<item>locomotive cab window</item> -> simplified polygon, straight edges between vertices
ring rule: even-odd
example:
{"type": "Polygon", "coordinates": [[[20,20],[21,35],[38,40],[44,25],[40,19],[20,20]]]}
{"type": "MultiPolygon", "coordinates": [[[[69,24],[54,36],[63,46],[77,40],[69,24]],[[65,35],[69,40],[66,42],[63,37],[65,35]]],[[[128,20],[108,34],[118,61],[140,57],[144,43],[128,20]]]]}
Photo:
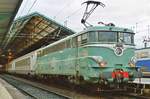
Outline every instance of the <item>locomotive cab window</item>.
{"type": "Polygon", "coordinates": [[[134,44],[134,37],[133,39],[134,35],[130,33],[125,33],[124,39],[125,39],[126,44],[134,44]]]}
{"type": "Polygon", "coordinates": [[[127,33],[123,32],[125,33],[119,32],[118,31],[117,39],[118,37],[118,42],[130,45],[134,45],[134,34],[132,33],[127,33]]]}
{"type": "Polygon", "coordinates": [[[116,42],[117,40],[117,33],[115,32],[98,32],[98,38],[99,42],[116,42]]]}
{"type": "Polygon", "coordinates": [[[117,42],[129,45],[134,45],[134,33],[123,32],[109,31],[94,31],[84,34],[82,34],[82,39],[80,38],[82,44],[85,43],[87,43],[87,39],[88,41],[88,43],[95,42],[106,43],[117,43],[117,42]]]}

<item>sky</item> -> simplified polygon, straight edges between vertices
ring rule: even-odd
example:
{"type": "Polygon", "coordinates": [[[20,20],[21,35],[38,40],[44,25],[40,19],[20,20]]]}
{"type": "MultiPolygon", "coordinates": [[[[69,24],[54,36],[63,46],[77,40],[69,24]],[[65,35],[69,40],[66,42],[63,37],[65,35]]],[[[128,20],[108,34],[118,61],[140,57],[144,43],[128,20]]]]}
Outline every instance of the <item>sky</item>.
{"type": "MultiPolygon", "coordinates": [[[[136,48],[142,48],[144,44],[143,43],[143,39],[146,35],[147,39],[149,35],[150,37],[150,0],[96,0],[102,2],[106,5],[103,9],[101,6],[98,6],[94,12],[89,18],[87,21],[93,25],[96,26],[98,26],[98,22],[110,23],[111,22],[115,24],[115,25],[119,27],[123,27],[131,29],[133,29],[136,34],[135,35],[135,40],[136,48]]],[[[77,32],[81,31],[84,27],[80,22],[80,21],[82,17],[86,6],[85,5],[81,5],[85,0],[23,0],[23,2],[20,8],[16,17],[20,17],[34,12],[38,12],[54,20],[63,25],[65,25],[70,28],[77,32]]],[[[147,45],[150,46],[150,44],[147,45]]]]}

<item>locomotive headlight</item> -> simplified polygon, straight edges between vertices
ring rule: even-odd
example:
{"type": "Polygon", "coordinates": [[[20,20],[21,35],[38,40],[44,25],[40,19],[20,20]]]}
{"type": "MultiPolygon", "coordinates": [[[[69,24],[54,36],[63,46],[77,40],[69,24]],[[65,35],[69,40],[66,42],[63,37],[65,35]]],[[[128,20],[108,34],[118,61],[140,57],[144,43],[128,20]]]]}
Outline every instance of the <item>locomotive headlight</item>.
{"type": "Polygon", "coordinates": [[[102,60],[99,64],[100,67],[105,67],[107,64],[107,62],[103,60],[103,62],[102,60]]]}
{"type": "Polygon", "coordinates": [[[133,56],[130,61],[135,64],[137,62],[137,58],[134,56],[133,56]]]}
{"type": "Polygon", "coordinates": [[[101,56],[91,56],[92,59],[98,63],[99,63],[104,60],[103,59],[101,56]]]}
{"type": "Polygon", "coordinates": [[[100,67],[105,67],[107,64],[106,60],[105,62],[103,58],[104,57],[98,56],[91,56],[93,57],[89,57],[91,58],[97,63],[98,63],[100,67]]]}
{"type": "Polygon", "coordinates": [[[137,58],[135,56],[131,58],[128,64],[129,64],[130,67],[135,67],[135,63],[137,62],[137,58]]]}
{"type": "Polygon", "coordinates": [[[130,62],[127,64],[131,67],[135,67],[135,64],[134,64],[130,62]]]}

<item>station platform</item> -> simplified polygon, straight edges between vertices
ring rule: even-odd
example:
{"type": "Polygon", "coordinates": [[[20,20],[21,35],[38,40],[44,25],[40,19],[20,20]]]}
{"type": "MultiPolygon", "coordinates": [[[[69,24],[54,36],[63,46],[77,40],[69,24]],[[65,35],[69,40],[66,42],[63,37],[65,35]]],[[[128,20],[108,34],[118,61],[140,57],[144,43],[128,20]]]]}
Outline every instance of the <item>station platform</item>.
{"type": "Polygon", "coordinates": [[[132,82],[135,83],[146,84],[150,84],[150,78],[137,78],[132,82]]]}
{"type": "Polygon", "coordinates": [[[146,96],[150,96],[150,78],[136,78],[133,82],[129,82],[128,85],[130,88],[130,89],[133,88],[135,93],[139,91],[140,93],[141,94],[146,96]]]}
{"type": "Polygon", "coordinates": [[[13,99],[9,92],[7,90],[0,81],[0,99],[13,99]]]}
{"type": "Polygon", "coordinates": [[[0,99],[27,99],[25,95],[23,94],[18,90],[12,86],[2,79],[0,77],[0,99]]]}

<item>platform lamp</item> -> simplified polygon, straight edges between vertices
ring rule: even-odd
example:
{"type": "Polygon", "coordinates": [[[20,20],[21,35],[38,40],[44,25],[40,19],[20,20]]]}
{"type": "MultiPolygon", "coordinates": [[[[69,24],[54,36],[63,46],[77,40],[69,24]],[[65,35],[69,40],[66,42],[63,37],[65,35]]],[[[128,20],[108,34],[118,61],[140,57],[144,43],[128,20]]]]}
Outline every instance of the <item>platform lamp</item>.
{"type": "Polygon", "coordinates": [[[11,49],[8,49],[8,58],[7,56],[8,60],[8,64],[14,57],[13,53],[11,49]]]}

